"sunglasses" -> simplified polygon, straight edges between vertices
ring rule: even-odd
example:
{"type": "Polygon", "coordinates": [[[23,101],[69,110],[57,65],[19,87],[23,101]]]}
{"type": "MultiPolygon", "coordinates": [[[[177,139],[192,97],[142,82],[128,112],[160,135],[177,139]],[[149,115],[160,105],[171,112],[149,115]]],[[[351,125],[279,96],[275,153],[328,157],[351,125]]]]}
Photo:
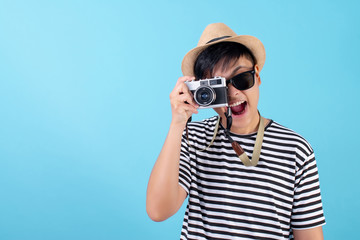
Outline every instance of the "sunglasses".
{"type": "Polygon", "coordinates": [[[227,86],[230,82],[236,89],[241,90],[245,90],[249,89],[254,86],[255,80],[255,70],[251,70],[251,71],[244,72],[237,75],[228,80],[226,80],[226,84],[227,86]]]}

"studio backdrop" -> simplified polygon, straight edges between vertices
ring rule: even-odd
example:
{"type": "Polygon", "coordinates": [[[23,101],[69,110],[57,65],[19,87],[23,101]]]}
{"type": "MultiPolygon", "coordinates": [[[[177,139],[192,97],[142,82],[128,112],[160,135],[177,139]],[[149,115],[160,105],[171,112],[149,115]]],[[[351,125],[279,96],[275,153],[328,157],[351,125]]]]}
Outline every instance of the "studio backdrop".
{"type": "MultiPolygon", "coordinates": [[[[262,41],[266,50],[266,60],[261,76],[259,109],[264,117],[272,119],[298,132],[308,140],[314,149],[319,170],[323,204],[327,223],[324,227],[325,240],[356,239],[360,213],[357,200],[360,196],[358,182],[360,163],[357,150],[359,146],[359,100],[360,82],[358,77],[360,30],[359,3],[355,1],[287,1],[283,0],[197,1],[114,1],[84,0],[40,1],[0,0],[0,240],[117,239],[179,239],[186,202],[174,217],[160,223],[152,222],[147,215],[145,205],[148,178],[165,139],[171,119],[169,96],[178,78],[182,76],[180,67],[183,56],[196,45],[203,29],[210,23],[224,22],[238,34],[254,35],[262,41]]],[[[201,110],[192,120],[197,121],[215,115],[214,110],[201,110]]]]}

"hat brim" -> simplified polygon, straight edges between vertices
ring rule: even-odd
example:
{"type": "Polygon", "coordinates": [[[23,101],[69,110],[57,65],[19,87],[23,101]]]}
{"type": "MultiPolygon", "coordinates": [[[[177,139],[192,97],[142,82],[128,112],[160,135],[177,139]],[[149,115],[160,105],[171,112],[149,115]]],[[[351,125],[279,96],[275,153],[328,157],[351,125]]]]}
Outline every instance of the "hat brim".
{"type": "Polygon", "coordinates": [[[236,42],[241,44],[247,47],[252,53],[259,68],[259,72],[261,71],[264,65],[266,56],[264,46],[261,41],[257,38],[252,36],[246,35],[239,35],[232,37],[226,38],[216,41],[210,43],[205,45],[196,47],[189,51],[184,57],[182,63],[181,69],[184,76],[194,76],[194,64],[196,60],[200,53],[208,47],[212,45],[216,44],[220,42],[236,42]]]}

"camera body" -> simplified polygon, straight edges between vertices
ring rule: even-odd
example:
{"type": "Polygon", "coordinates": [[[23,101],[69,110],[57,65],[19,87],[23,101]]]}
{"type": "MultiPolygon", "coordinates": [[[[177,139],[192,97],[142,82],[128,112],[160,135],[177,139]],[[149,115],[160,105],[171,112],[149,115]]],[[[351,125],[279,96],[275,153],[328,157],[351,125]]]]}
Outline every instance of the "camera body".
{"type": "Polygon", "coordinates": [[[213,77],[215,78],[197,80],[197,81],[184,82],[192,93],[194,97],[195,102],[199,105],[199,108],[215,108],[219,107],[228,106],[227,88],[226,83],[226,79],[222,77],[213,77]]]}

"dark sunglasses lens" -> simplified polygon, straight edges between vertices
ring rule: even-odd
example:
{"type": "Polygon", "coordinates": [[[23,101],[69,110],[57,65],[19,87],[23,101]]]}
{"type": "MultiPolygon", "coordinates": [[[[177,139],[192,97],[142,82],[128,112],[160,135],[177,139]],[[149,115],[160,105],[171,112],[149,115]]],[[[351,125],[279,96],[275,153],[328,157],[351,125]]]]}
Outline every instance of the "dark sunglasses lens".
{"type": "Polygon", "coordinates": [[[245,72],[233,77],[232,80],[232,82],[233,86],[239,90],[245,90],[251,88],[254,84],[254,74],[250,72],[245,72]]]}

